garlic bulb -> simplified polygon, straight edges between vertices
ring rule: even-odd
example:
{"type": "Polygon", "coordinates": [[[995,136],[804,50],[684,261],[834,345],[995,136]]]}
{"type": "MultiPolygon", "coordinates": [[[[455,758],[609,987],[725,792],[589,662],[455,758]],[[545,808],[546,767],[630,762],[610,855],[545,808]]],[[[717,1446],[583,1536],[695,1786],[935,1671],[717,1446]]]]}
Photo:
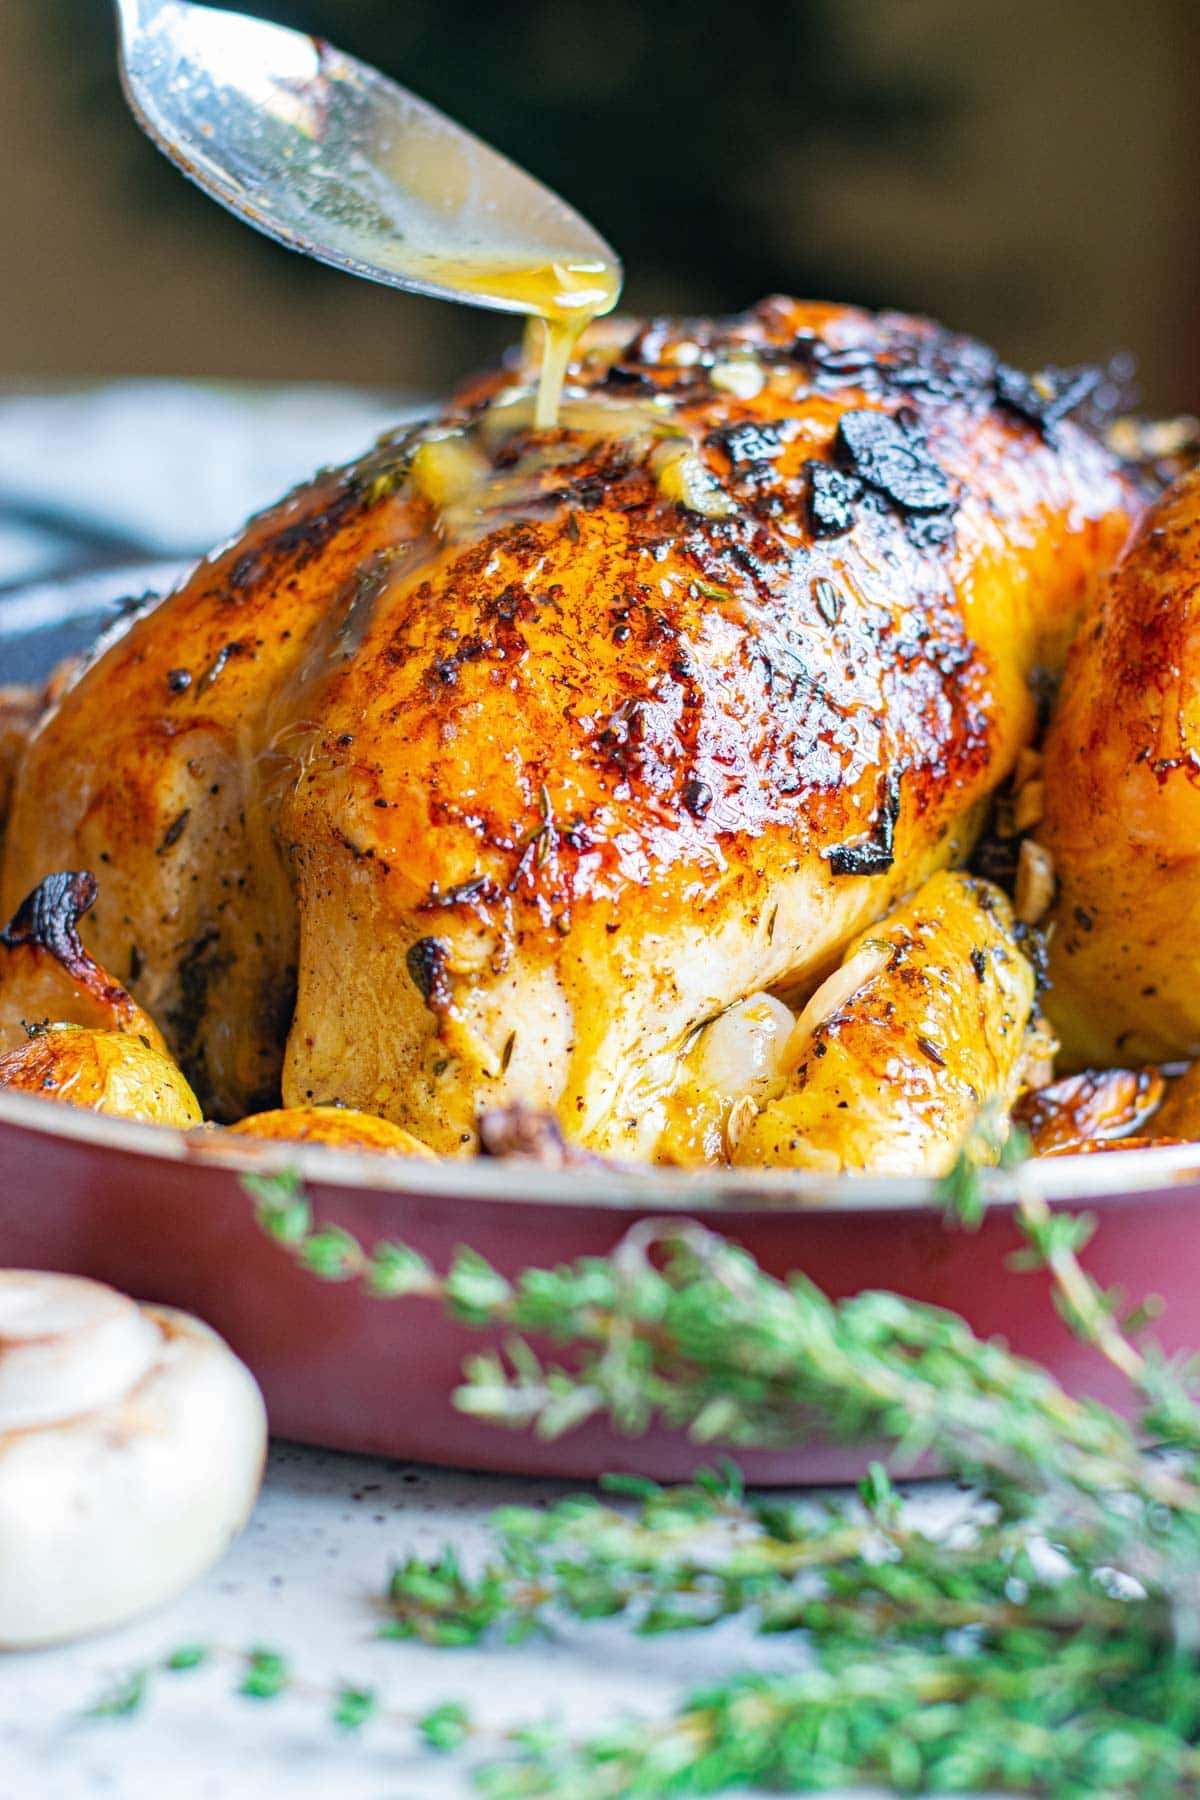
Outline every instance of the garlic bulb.
{"type": "Polygon", "coordinates": [[[35,1647],[122,1622],[174,1595],[214,1562],[246,1523],[259,1490],[266,1447],[266,1409],[249,1371],[208,1327],[182,1312],[137,1304],[98,1282],[31,1271],[0,1271],[0,1647],[35,1647]]]}

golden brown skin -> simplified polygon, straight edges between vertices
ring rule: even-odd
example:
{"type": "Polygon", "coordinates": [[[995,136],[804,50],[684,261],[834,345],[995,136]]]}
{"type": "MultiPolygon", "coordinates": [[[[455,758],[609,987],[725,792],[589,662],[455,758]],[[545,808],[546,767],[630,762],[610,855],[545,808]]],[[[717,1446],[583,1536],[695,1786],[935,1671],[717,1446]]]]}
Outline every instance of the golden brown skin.
{"type": "Polygon", "coordinates": [[[276,1099],[300,1106],[329,1094],[400,1123],[442,1152],[471,1148],[479,1110],[519,1100],[556,1110],[569,1137],[620,1154],[653,1154],[679,1053],[702,1021],[762,987],[804,994],[874,916],[969,844],[979,802],[1007,774],[1034,727],[1031,672],[1056,663],[1094,582],[1127,531],[1136,496],[1111,453],[1068,420],[1054,437],[997,402],[989,353],[920,320],[776,300],[731,323],[645,327],[620,348],[612,330],[576,366],[561,430],[533,433],[520,370],[477,386],[446,418],[453,450],[418,454],[411,435],[286,500],[108,648],[44,723],[24,764],[15,799],[4,891],[18,898],[47,867],[106,865],[89,940],[157,1015],[211,1112],[226,1119],[276,1099]],[[812,464],[837,458],[870,478],[842,516],[827,492],[814,533],[812,464]],[[863,415],[895,420],[882,462],[864,450],[863,415]]]}
{"type": "Polygon", "coordinates": [[[0,1056],[0,1089],[7,1088],[106,1114],[185,1129],[203,1122],[199,1104],[179,1069],[165,1053],[134,1033],[56,1026],[37,1032],[22,1045],[0,1056]]]}
{"type": "Polygon", "coordinates": [[[1045,811],[1037,836],[1052,855],[1059,883],[1050,942],[1051,991],[1046,1003],[1068,1067],[1200,1055],[1200,473],[1183,477],[1147,512],[1072,648],[1060,702],[1044,747],[1045,811]]]}
{"type": "Polygon", "coordinates": [[[347,1150],[361,1150],[431,1159],[433,1153],[410,1133],[384,1119],[352,1109],[329,1105],[298,1108],[282,1108],[248,1116],[230,1128],[235,1133],[256,1138],[314,1143],[347,1150]]]}
{"type": "Polygon", "coordinates": [[[952,872],[940,872],[851,946],[845,962],[815,994],[794,1028],[783,1091],[749,1122],[732,1152],[736,1166],[779,1166],[898,1175],[941,1175],[950,1168],[973,1121],[984,1106],[1009,1107],[1019,1090],[1036,990],[1034,972],[1015,941],[1010,903],[993,884],[952,872]]]}
{"type": "Polygon", "coordinates": [[[80,658],[72,657],[62,660],[55,666],[47,680],[39,686],[10,684],[0,686],[0,858],[2,853],[9,808],[18,767],[39,720],[48,707],[55,703],[79,668],[80,658]]]}

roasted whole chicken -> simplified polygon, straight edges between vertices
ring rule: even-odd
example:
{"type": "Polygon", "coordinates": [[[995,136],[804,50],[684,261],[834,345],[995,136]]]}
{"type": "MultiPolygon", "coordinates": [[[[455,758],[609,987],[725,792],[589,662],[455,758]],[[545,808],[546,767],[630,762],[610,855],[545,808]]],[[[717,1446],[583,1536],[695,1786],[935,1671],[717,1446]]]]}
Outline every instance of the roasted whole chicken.
{"type": "Polygon", "coordinates": [[[349,469],[322,473],[202,563],[180,591],[123,623],[38,723],[14,780],[2,888],[10,913],[54,871],[94,871],[99,893],[79,928],[89,952],[156,1022],[210,1119],[341,1106],[382,1117],[442,1155],[475,1150],[481,1114],[518,1104],[553,1116],[567,1143],[623,1158],[935,1171],[947,1167],[972,1108],[1014,1097],[1048,1071],[1028,946],[998,889],[936,872],[966,862],[993,797],[1035,737],[1041,698],[1147,498],[1141,479],[1086,417],[1089,378],[1019,376],[977,343],[916,318],[774,299],[733,321],[593,327],[573,365],[557,430],[533,429],[530,367],[519,365],[469,386],[439,420],[394,435],[349,469]]]}

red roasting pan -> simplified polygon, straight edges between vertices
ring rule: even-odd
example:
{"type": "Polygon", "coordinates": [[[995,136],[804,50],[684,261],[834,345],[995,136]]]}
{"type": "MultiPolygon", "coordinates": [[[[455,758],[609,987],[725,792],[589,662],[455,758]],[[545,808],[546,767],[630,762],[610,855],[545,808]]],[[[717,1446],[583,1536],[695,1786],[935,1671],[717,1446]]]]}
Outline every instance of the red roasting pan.
{"type": "MultiPolygon", "coordinates": [[[[443,1269],[456,1246],[470,1245],[506,1273],[610,1251],[633,1222],[658,1215],[693,1216],[747,1248],[772,1272],[802,1271],[833,1297],[880,1286],[957,1311],[981,1334],[1003,1336],[1014,1350],[1043,1361],[1072,1390],[1121,1404],[1124,1384],[1105,1362],[1073,1340],[1054,1312],[1045,1276],[1015,1273],[1006,1266],[1018,1236],[1004,1188],[977,1233],[944,1226],[927,1182],[788,1174],[569,1171],[481,1161],[435,1164],[136,1125],[13,1093],[0,1093],[0,1265],[44,1267],[97,1277],[138,1296],[194,1310],[225,1336],[262,1383],[275,1432],[310,1443],[464,1467],[586,1478],[615,1467],[675,1480],[715,1453],[662,1430],[629,1440],[596,1423],[548,1443],[457,1414],[450,1401],[465,1356],[488,1339],[448,1321],[431,1301],[371,1299],[358,1285],[325,1283],[302,1271],[258,1227],[240,1175],[296,1166],[306,1179],[318,1221],[342,1225],[368,1246],[380,1238],[406,1241],[443,1269]]],[[[1103,1286],[1119,1285],[1132,1301],[1157,1294],[1166,1304],[1156,1335],[1167,1350],[1200,1345],[1200,1151],[1200,1145],[1053,1159],[1025,1172],[1052,1203],[1083,1204],[1100,1220],[1084,1260],[1103,1286]]],[[[179,568],[138,566],[0,598],[0,680],[31,680],[92,640],[120,594],[170,586],[179,568]]],[[[753,1480],[783,1483],[849,1479],[861,1472],[867,1453],[812,1441],[789,1451],[740,1456],[753,1480]]]]}
{"type": "MultiPolygon", "coordinates": [[[[775,1274],[801,1270],[833,1297],[879,1286],[962,1313],[975,1329],[1045,1363],[1071,1390],[1121,1404],[1123,1383],[1107,1364],[1073,1340],[1054,1312],[1045,1277],[1007,1267],[1019,1238],[1003,1183],[978,1232],[947,1228],[923,1181],[744,1173],[557,1171],[506,1162],[427,1162],[174,1131],[95,1115],[36,1097],[0,1093],[0,1265],[50,1268],[93,1276],[136,1295],[195,1311],[223,1334],[259,1377],[276,1433],[311,1443],[463,1467],[589,1479],[613,1467],[676,1480],[713,1455],[664,1430],[631,1440],[595,1423],[548,1443],[463,1416],[450,1403],[464,1357],[490,1339],[450,1321],[427,1299],[374,1299],[355,1283],[326,1283],[303,1271],[259,1227],[240,1175],[293,1166],[304,1176],[317,1221],[343,1226],[368,1247],[379,1239],[402,1240],[443,1270],[457,1245],[469,1245],[506,1273],[608,1252],[639,1218],[691,1215],[745,1247],[775,1274]]],[[[1044,1160],[1024,1174],[1054,1204],[1085,1204],[1099,1223],[1084,1260],[1096,1279],[1137,1299],[1154,1293],[1166,1304],[1156,1335],[1168,1351],[1200,1343],[1200,1145],[1044,1160]]],[[[740,1456],[750,1478],[765,1484],[847,1480],[861,1471],[866,1453],[813,1441],[789,1450],[740,1456]]]]}

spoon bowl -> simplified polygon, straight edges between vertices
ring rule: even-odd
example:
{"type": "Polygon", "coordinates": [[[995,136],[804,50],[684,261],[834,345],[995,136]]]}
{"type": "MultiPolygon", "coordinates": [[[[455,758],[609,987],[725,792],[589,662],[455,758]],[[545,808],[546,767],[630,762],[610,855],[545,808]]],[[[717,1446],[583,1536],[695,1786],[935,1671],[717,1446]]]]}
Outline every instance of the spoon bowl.
{"type": "Polygon", "coordinates": [[[560,198],[475,136],[381,73],[318,39],[246,15],[175,0],[117,0],[122,84],[130,107],[149,136],[180,170],[231,211],[267,235],[332,266],[404,290],[581,324],[616,304],[622,265],[602,237],[560,198]]]}

